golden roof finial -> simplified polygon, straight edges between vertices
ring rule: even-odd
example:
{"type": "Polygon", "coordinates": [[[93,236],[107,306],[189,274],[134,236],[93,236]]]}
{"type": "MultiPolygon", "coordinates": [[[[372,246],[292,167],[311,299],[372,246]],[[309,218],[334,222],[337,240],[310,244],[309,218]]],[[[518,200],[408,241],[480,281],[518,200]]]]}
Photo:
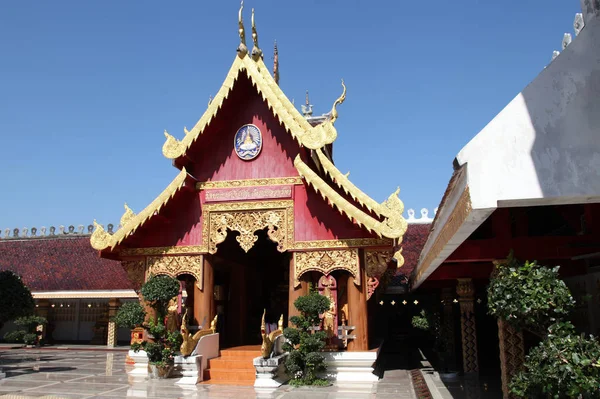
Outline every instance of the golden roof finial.
{"type": "Polygon", "coordinates": [[[255,24],[254,12],[254,8],[252,8],[251,20],[252,30],[253,45],[252,54],[253,59],[256,61],[261,58],[262,58],[262,52],[259,47],[258,40],[258,36],[255,24]]]}
{"type": "Polygon", "coordinates": [[[243,23],[242,13],[243,9],[243,0],[242,0],[238,15],[238,19],[240,43],[237,50],[240,57],[244,57],[247,53],[247,49],[245,35],[245,29],[243,23]]]}
{"type": "Polygon", "coordinates": [[[341,82],[343,89],[343,91],[341,95],[334,103],[332,107],[331,114],[331,123],[333,123],[337,120],[338,116],[338,113],[336,107],[344,102],[344,101],[346,97],[346,87],[343,79],[342,78],[341,82]]]}

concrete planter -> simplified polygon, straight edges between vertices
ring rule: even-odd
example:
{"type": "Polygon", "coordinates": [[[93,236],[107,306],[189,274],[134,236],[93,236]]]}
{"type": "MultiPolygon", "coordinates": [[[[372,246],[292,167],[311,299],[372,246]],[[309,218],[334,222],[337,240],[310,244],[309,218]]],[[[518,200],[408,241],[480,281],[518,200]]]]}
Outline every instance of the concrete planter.
{"type": "Polygon", "coordinates": [[[150,379],[164,379],[169,378],[172,372],[174,367],[173,365],[159,366],[153,364],[149,364],[148,367],[148,375],[150,379]]]}

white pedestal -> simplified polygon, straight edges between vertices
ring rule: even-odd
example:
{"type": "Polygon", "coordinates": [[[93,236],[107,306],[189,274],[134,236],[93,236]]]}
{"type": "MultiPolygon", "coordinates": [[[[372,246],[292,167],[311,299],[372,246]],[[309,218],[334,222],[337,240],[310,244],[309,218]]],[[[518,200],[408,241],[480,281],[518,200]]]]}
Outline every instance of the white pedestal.
{"type": "Polygon", "coordinates": [[[287,353],[285,354],[266,359],[259,357],[252,359],[256,370],[256,379],[254,385],[257,388],[277,388],[289,380],[289,379],[284,370],[284,362],[288,355],[287,353]]]}
{"type": "Polygon", "coordinates": [[[378,376],[373,373],[374,369],[374,364],[377,358],[377,352],[323,352],[327,368],[325,375],[328,379],[336,381],[341,381],[357,383],[370,383],[378,381],[378,376]]]}
{"type": "Polygon", "coordinates": [[[127,374],[134,377],[138,376],[143,377],[148,376],[148,359],[146,351],[141,350],[136,353],[132,350],[129,350],[128,355],[134,362],[131,369],[127,371],[127,374]]]}
{"type": "Polygon", "coordinates": [[[202,381],[202,377],[201,373],[202,367],[202,355],[195,355],[191,356],[175,356],[174,361],[175,367],[174,372],[174,376],[182,377],[174,383],[181,385],[195,385],[202,381]]]}

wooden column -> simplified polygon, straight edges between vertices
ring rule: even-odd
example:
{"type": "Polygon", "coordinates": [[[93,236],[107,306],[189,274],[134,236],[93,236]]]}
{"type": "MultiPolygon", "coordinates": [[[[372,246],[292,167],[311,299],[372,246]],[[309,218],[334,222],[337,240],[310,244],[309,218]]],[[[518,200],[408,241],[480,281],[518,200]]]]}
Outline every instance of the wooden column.
{"type": "Polygon", "coordinates": [[[292,328],[292,326],[289,320],[292,316],[296,316],[300,315],[294,305],[295,300],[301,296],[308,294],[308,289],[309,285],[304,276],[300,278],[300,284],[298,287],[294,287],[295,281],[294,267],[294,263],[293,256],[290,256],[289,271],[289,284],[288,307],[288,321],[287,325],[292,328]]]}
{"type": "Polygon", "coordinates": [[[203,284],[201,288],[199,288],[197,282],[194,285],[194,302],[193,311],[194,317],[201,326],[206,317],[205,329],[209,327],[211,322],[215,315],[214,292],[214,277],[213,268],[209,260],[206,256],[204,256],[203,265],[203,284]]]}
{"type": "Polygon", "coordinates": [[[367,292],[366,275],[361,267],[361,279],[362,283],[360,286],[356,286],[354,277],[349,275],[347,284],[348,310],[349,315],[348,325],[356,327],[352,333],[356,338],[348,342],[348,351],[368,351],[368,324],[367,301],[367,292]]]}
{"type": "Polygon", "coordinates": [[[465,373],[478,373],[478,362],[477,335],[474,308],[474,295],[475,293],[472,279],[467,278],[458,279],[457,292],[459,296],[459,300],[461,315],[461,328],[462,342],[463,364],[463,369],[465,373]]]}
{"type": "Polygon", "coordinates": [[[502,319],[498,319],[498,327],[500,354],[502,388],[503,394],[503,398],[512,398],[513,396],[509,394],[508,384],[513,376],[520,371],[525,359],[524,340],[522,331],[518,331],[512,326],[502,319]]]}
{"type": "Polygon", "coordinates": [[[117,312],[121,304],[118,298],[110,298],[108,305],[109,306],[108,311],[109,320],[108,323],[108,328],[107,347],[112,348],[116,347],[117,339],[117,331],[116,324],[113,319],[117,312]]]}

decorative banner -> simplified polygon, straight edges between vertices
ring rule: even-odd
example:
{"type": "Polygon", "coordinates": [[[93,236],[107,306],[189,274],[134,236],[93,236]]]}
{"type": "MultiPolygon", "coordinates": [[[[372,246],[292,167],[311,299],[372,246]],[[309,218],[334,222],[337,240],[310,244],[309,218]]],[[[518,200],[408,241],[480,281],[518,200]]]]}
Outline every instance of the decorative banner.
{"type": "Polygon", "coordinates": [[[292,199],[292,186],[271,186],[269,187],[245,187],[226,189],[211,189],[205,191],[205,202],[213,202],[236,201],[270,199],[292,199]]]}

